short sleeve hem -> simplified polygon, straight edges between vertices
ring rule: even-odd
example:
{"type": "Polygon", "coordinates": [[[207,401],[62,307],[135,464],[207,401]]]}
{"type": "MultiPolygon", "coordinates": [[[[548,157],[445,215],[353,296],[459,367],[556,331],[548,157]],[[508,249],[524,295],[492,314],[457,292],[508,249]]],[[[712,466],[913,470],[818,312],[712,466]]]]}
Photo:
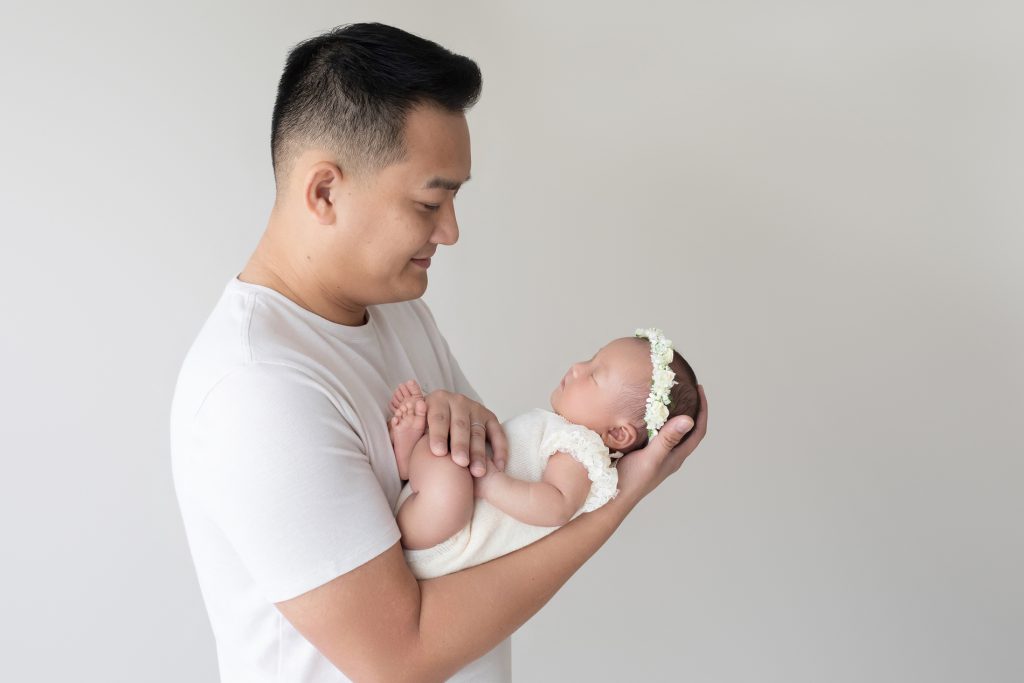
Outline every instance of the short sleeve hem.
{"type": "Polygon", "coordinates": [[[319,586],[371,560],[399,540],[400,531],[359,435],[342,413],[337,400],[320,383],[301,370],[280,363],[253,363],[229,374],[210,391],[193,420],[191,434],[195,446],[187,467],[187,480],[214,524],[218,527],[262,595],[273,602],[289,599],[319,586]]]}
{"type": "Polygon", "coordinates": [[[588,477],[592,483],[587,497],[580,509],[580,513],[589,512],[600,507],[617,495],[618,472],[611,464],[610,451],[595,432],[583,426],[566,422],[564,426],[556,427],[544,437],[541,446],[543,457],[548,458],[555,452],[566,452],[586,467],[588,477]]]}
{"type": "Polygon", "coordinates": [[[264,586],[264,593],[269,601],[275,603],[291,599],[315,589],[349,572],[378,557],[401,539],[401,533],[397,526],[389,536],[382,539],[381,543],[369,544],[352,552],[350,556],[325,564],[303,577],[297,577],[277,585],[264,586]]]}

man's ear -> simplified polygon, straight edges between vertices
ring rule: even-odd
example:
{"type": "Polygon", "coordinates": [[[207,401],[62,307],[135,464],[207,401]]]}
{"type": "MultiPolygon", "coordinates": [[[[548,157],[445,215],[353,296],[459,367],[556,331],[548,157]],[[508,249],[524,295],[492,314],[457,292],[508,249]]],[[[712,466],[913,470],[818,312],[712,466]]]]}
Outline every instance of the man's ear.
{"type": "Polygon", "coordinates": [[[320,161],[312,166],[306,173],[304,185],[306,209],[316,217],[317,222],[327,226],[335,223],[337,210],[335,203],[341,195],[340,190],[341,169],[335,164],[328,161],[320,161]]]}
{"type": "Polygon", "coordinates": [[[636,428],[627,422],[616,425],[607,431],[604,440],[611,450],[616,451],[620,451],[632,444],[636,440],[637,432],[636,428]]]}

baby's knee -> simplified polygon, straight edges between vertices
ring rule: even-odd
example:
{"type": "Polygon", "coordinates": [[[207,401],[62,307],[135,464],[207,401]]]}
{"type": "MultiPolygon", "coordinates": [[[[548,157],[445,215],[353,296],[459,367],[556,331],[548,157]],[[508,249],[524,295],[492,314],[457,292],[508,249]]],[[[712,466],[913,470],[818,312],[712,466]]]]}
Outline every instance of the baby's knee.
{"type": "Polygon", "coordinates": [[[453,534],[471,519],[475,507],[474,484],[472,476],[468,469],[453,462],[449,455],[437,456],[430,451],[428,437],[420,439],[413,451],[410,462],[410,486],[414,493],[415,516],[423,520],[429,520],[428,529],[419,529],[407,523],[402,534],[409,533],[409,541],[421,545],[411,545],[406,547],[425,547],[441,541],[453,534]]]}
{"type": "Polygon", "coordinates": [[[451,496],[466,492],[472,498],[473,486],[473,476],[466,467],[461,466],[454,462],[449,454],[442,456],[436,455],[430,450],[429,436],[425,433],[414,446],[410,461],[410,482],[413,490],[419,493],[432,493],[451,496]]]}

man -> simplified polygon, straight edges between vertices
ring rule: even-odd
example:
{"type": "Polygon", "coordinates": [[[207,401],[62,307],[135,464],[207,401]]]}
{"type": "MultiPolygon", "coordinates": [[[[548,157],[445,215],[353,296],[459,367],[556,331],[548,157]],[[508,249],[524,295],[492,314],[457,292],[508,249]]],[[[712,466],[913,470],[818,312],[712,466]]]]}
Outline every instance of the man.
{"type": "Polygon", "coordinates": [[[488,443],[501,470],[508,450],[500,424],[466,380],[423,299],[431,257],[439,245],[454,245],[459,237],[453,199],[470,175],[470,143],[464,112],[480,96],[480,71],[472,61],[397,28],[355,23],[301,43],[288,56],[273,114],[272,147],[277,196],[265,233],[244,270],[231,279],[182,364],[171,412],[171,443],[175,485],[199,581],[215,635],[221,679],[226,683],[357,681],[510,681],[510,635],[545,604],[579,567],[606,541],[633,507],[681,464],[706,431],[706,407],[686,443],[678,443],[694,423],[684,416],[669,423],[649,446],[619,460],[619,496],[524,549],[452,575],[417,582],[405,562],[392,509],[401,487],[387,431],[388,403],[396,385],[415,377],[428,393],[427,423],[434,452],[483,476],[488,443]]]}

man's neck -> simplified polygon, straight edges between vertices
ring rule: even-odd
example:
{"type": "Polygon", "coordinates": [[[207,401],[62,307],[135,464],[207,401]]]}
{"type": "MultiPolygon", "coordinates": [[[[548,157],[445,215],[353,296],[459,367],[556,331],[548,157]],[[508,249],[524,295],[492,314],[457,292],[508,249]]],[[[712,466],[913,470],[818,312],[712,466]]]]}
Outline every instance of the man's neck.
{"type": "Polygon", "coordinates": [[[355,310],[341,308],[321,295],[313,287],[301,288],[294,281],[289,285],[288,278],[276,270],[265,266],[254,256],[237,276],[240,281],[263,286],[275,290],[301,307],[314,313],[319,316],[337,324],[349,326],[362,326],[368,322],[366,307],[360,306],[355,310]]]}

